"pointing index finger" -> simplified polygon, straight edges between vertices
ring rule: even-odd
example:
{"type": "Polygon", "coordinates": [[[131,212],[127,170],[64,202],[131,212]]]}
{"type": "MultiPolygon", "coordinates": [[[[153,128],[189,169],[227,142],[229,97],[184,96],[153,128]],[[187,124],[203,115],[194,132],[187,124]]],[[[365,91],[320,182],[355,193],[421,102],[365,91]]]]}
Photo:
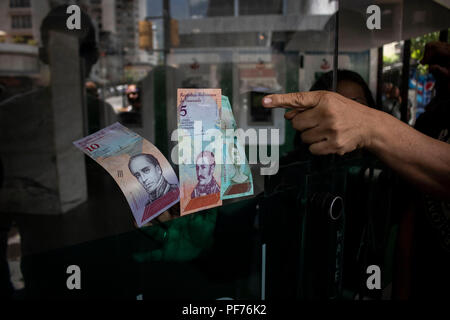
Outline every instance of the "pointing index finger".
{"type": "Polygon", "coordinates": [[[279,107],[286,108],[291,108],[303,110],[314,107],[320,102],[320,98],[323,93],[320,91],[312,91],[310,92],[301,92],[282,94],[275,94],[269,95],[263,98],[262,103],[264,107],[269,108],[275,108],[279,107]]]}

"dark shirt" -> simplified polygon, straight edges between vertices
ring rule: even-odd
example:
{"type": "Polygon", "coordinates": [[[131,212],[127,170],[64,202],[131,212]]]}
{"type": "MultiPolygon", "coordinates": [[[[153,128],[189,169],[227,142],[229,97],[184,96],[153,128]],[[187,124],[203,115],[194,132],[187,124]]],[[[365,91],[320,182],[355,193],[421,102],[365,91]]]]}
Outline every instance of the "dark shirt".
{"type": "MultiPolygon", "coordinates": [[[[422,193],[420,202],[421,204],[416,220],[414,231],[413,274],[413,297],[440,298],[449,297],[448,287],[450,284],[450,203],[422,193]]],[[[427,107],[425,112],[417,119],[415,128],[428,136],[450,143],[450,97],[444,97],[442,98],[434,98],[427,107]]]]}

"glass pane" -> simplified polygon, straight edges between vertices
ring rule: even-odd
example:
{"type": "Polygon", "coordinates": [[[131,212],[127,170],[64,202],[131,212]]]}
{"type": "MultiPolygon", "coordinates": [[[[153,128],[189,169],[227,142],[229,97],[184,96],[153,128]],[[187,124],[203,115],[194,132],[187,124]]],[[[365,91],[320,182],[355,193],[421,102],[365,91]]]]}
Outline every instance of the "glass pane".
{"type": "MultiPolygon", "coordinates": [[[[306,199],[333,181],[340,191],[346,182],[341,174],[311,175],[306,165],[295,172],[304,174],[291,199],[284,192],[280,199],[286,199],[282,209],[270,211],[278,196],[275,191],[277,183],[260,173],[267,163],[251,164],[255,194],[246,198],[226,200],[221,207],[206,210],[170,221],[158,220],[140,229],[136,228],[126,199],[109,173],[74,147],[73,142],[116,122],[120,123],[153,143],[179,173],[171,155],[176,142],[170,139],[177,126],[177,88],[220,88],[229,99],[238,128],[279,132],[279,141],[269,139],[269,150],[284,160],[296,148],[295,131],[284,117],[285,109],[262,109],[261,100],[267,94],[307,91],[325,74],[329,79],[327,90],[334,90],[336,14],[338,1],[168,0],[135,0],[93,1],[77,1],[81,11],[80,29],[67,11],[68,1],[3,1],[0,5],[0,126],[2,185],[0,200],[1,241],[10,241],[10,269],[13,287],[18,290],[24,287],[25,297],[95,297],[220,299],[258,299],[266,297],[299,297],[305,294],[304,282],[294,281],[285,295],[278,282],[291,276],[299,278],[301,224],[292,224],[299,216],[291,217],[292,199],[306,199]],[[75,264],[82,269],[84,290],[66,290],[67,268],[75,264]],[[290,261],[277,262],[272,253],[283,252],[284,243],[277,238],[290,242],[290,261]],[[263,221],[277,220],[270,229],[268,238],[263,232],[263,221]],[[286,268],[290,270],[286,274],[275,272],[286,268]],[[311,192],[303,192],[306,186],[311,186],[311,192]],[[292,234],[283,231],[292,228],[292,234]]],[[[279,178],[289,180],[289,172],[281,165],[279,178]]],[[[247,156],[255,143],[246,141],[247,156]]],[[[336,284],[327,280],[322,289],[336,284]]]]}
{"type": "MultiPolygon", "coordinates": [[[[363,1],[341,0],[339,7],[339,71],[337,75],[337,92],[369,107],[381,110],[429,135],[434,132],[434,138],[439,138],[439,132],[448,132],[441,125],[442,110],[447,110],[448,100],[446,89],[442,90],[439,97],[436,82],[426,66],[420,64],[427,43],[439,40],[442,31],[443,41],[447,41],[445,31],[449,29],[450,9],[443,1],[363,1]],[[425,113],[425,130],[419,117],[425,113]]],[[[353,201],[346,211],[343,289],[349,297],[357,298],[369,297],[375,299],[405,299],[416,295],[423,296],[430,292],[439,292],[436,286],[441,280],[429,280],[429,275],[436,273],[420,261],[440,261],[438,243],[434,246],[426,240],[432,232],[425,237],[425,231],[430,227],[423,200],[411,200],[424,192],[415,189],[403,180],[382,163],[372,162],[358,164],[349,169],[352,184],[357,182],[354,173],[366,169],[365,182],[348,187],[346,191],[353,201]],[[386,276],[382,282],[382,290],[378,293],[370,292],[361,276],[369,264],[379,265],[386,276]],[[404,229],[414,225],[414,235],[404,229]],[[414,212],[414,222],[408,213],[414,212]],[[395,245],[402,241],[401,249],[395,245]]],[[[372,155],[367,154],[363,157],[367,159],[372,155]]],[[[441,274],[434,279],[440,279],[441,274]]]]}

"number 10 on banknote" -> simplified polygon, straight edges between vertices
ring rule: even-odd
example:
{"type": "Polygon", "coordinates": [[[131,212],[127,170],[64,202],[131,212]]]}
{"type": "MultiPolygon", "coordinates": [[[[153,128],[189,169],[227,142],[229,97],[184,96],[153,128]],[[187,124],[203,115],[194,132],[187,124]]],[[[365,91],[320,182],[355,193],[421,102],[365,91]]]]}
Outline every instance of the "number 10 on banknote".
{"type": "Polygon", "coordinates": [[[205,209],[222,205],[221,194],[221,184],[222,154],[223,144],[221,140],[221,116],[222,102],[221,89],[178,89],[177,105],[178,123],[179,155],[180,201],[181,216],[205,209]],[[215,139],[208,139],[211,132],[216,132],[215,139]]]}
{"type": "Polygon", "coordinates": [[[173,169],[167,160],[155,146],[140,136],[119,123],[116,123],[75,142],[73,144],[94,160],[110,173],[125,196],[132,211],[137,226],[141,227],[161,214],[179,201],[179,191],[178,180],[173,169]]]}

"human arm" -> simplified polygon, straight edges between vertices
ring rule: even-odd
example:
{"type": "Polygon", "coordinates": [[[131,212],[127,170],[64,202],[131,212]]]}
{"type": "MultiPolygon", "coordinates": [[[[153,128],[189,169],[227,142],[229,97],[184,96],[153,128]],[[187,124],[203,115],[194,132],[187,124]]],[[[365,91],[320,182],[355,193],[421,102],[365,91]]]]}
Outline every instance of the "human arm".
{"type": "Polygon", "coordinates": [[[446,198],[450,198],[450,145],[424,135],[406,124],[384,112],[369,108],[336,93],[324,91],[315,91],[284,94],[269,95],[263,99],[263,105],[268,108],[283,107],[293,109],[285,114],[285,118],[291,121],[294,128],[302,132],[301,137],[304,142],[310,145],[309,149],[314,154],[344,154],[360,148],[365,148],[374,154],[390,167],[425,191],[446,198]]]}

